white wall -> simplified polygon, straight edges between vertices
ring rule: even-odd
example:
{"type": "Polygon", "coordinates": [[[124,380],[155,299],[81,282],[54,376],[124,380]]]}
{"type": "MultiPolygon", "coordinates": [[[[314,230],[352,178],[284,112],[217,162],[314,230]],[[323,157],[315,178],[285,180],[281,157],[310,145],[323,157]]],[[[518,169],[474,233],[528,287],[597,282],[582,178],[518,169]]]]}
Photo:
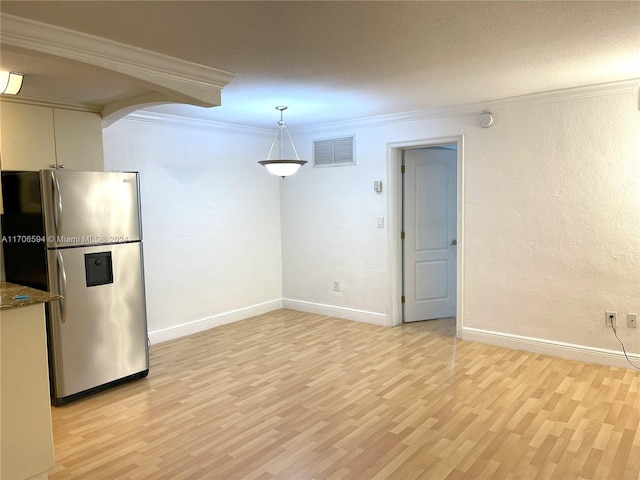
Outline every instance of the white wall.
{"type": "Polygon", "coordinates": [[[387,290],[389,286],[386,232],[376,228],[376,215],[387,215],[385,197],[373,193],[373,180],[385,179],[388,144],[440,137],[464,135],[464,234],[463,337],[573,357],[619,364],[619,345],[605,325],[605,309],[619,312],[620,333],[630,352],[640,352],[640,331],[626,328],[626,312],[640,313],[640,114],[635,91],[629,89],[624,93],[568,94],[565,100],[547,96],[485,105],[496,113],[497,123],[489,129],[479,128],[476,115],[461,114],[382,124],[329,126],[297,132],[295,140],[300,153],[309,156],[312,139],[356,133],[358,166],[317,169],[306,167],[282,184],[283,293],[286,305],[310,311],[339,312],[345,317],[387,324],[387,290]],[[344,281],[344,291],[333,293],[331,279],[344,281]]]}
{"type": "Polygon", "coordinates": [[[390,326],[388,298],[390,267],[387,260],[390,215],[387,196],[390,186],[387,176],[387,151],[390,144],[456,136],[475,126],[474,117],[464,116],[456,118],[437,118],[398,122],[382,119],[378,121],[326,126],[296,131],[294,139],[301,157],[312,159],[313,140],[356,134],[356,165],[316,168],[305,166],[294,176],[283,181],[281,192],[282,205],[283,285],[284,305],[293,308],[390,326]],[[383,180],[383,193],[375,193],[372,183],[377,180],[383,180]],[[340,280],[343,286],[340,292],[334,292],[332,280],[340,280]],[[385,229],[377,228],[377,216],[385,216],[385,229]]]}
{"type": "Polygon", "coordinates": [[[269,175],[256,162],[268,148],[270,135],[218,133],[211,131],[122,120],[104,131],[107,168],[141,170],[150,328],[161,340],[281,306],[385,325],[394,321],[389,295],[398,280],[392,260],[396,246],[388,228],[394,212],[387,167],[393,160],[388,147],[461,136],[463,140],[463,237],[458,238],[463,261],[461,337],[614,365],[625,365],[618,344],[603,320],[605,309],[619,312],[619,333],[631,353],[640,353],[640,330],[626,328],[625,314],[640,313],[640,120],[635,90],[628,82],[604,92],[600,87],[495,102],[481,106],[495,113],[496,123],[489,130],[478,126],[479,105],[429,116],[391,117],[294,130],[294,139],[301,156],[311,159],[312,139],[356,134],[357,166],[314,168],[309,164],[285,181],[269,175]],[[373,181],[383,179],[383,194],[373,192],[373,181]],[[385,216],[385,229],[377,228],[377,216],[385,216]],[[341,291],[333,291],[333,280],[341,281],[341,291]]]}
{"type": "Polygon", "coordinates": [[[281,307],[282,292],[279,197],[279,179],[268,174],[257,162],[268,150],[270,137],[252,134],[220,132],[213,129],[189,128],[123,119],[104,129],[105,169],[140,171],[148,322],[152,341],[160,341],[281,307]]]}
{"type": "MultiPolygon", "coordinates": [[[[283,283],[285,306],[347,318],[357,319],[386,325],[387,262],[386,255],[387,230],[377,228],[377,217],[386,215],[386,194],[374,192],[373,181],[385,179],[385,144],[373,140],[365,133],[356,137],[357,165],[351,166],[312,168],[312,161],[293,176],[284,180],[281,187],[282,248],[283,252],[283,283]],[[334,280],[341,283],[340,291],[334,291],[334,280]]],[[[312,134],[295,136],[296,145],[302,158],[311,159],[312,134]]],[[[354,132],[340,130],[336,135],[345,136],[354,132]]]]}
{"type": "MultiPolygon", "coordinates": [[[[465,326],[589,346],[614,349],[619,345],[605,326],[605,310],[616,310],[620,316],[640,310],[640,116],[634,93],[501,110],[499,122],[481,135],[470,135],[467,143],[466,270],[465,326]]],[[[634,353],[640,350],[640,331],[627,329],[626,325],[620,329],[634,353]]]]}
{"type": "MultiPolygon", "coordinates": [[[[469,331],[468,339],[483,339],[527,347],[531,338],[562,342],[553,347],[557,354],[597,361],[608,356],[608,350],[619,351],[619,345],[609,329],[604,328],[604,310],[615,310],[619,313],[620,335],[629,351],[637,354],[640,349],[640,331],[626,328],[626,313],[640,311],[640,196],[638,184],[640,177],[640,114],[634,93],[629,93],[503,111],[500,123],[491,133],[501,138],[484,137],[478,144],[479,159],[489,168],[469,164],[468,176],[479,180],[469,184],[469,196],[487,199],[486,204],[468,205],[467,231],[486,231],[481,240],[469,235],[468,252],[470,258],[487,258],[484,266],[468,262],[468,282],[465,325],[480,331],[469,331]],[[489,282],[498,294],[487,296],[489,282]],[[502,339],[493,332],[504,334],[502,339]],[[574,345],[589,347],[582,350],[574,345]]],[[[604,363],[625,364],[606,357],[604,363]]]]}

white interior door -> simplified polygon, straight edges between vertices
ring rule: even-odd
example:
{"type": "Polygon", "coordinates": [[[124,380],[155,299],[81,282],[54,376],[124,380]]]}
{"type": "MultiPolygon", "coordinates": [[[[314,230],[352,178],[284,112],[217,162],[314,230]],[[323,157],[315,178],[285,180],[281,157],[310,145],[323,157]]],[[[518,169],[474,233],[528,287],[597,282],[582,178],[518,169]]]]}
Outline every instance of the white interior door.
{"type": "Polygon", "coordinates": [[[457,152],[454,145],[446,147],[429,147],[404,150],[404,205],[403,209],[405,238],[403,243],[404,259],[404,321],[409,322],[456,316],[456,218],[457,152]]]}

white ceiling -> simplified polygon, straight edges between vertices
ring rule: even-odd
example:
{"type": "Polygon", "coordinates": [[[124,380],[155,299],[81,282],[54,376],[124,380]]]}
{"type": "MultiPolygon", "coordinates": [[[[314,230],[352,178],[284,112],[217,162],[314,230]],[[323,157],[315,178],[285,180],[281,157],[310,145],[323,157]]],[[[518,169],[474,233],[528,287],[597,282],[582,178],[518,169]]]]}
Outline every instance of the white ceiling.
{"type": "MultiPolygon", "coordinates": [[[[236,77],[222,90],[222,106],[209,108],[180,105],[153,107],[154,110],[249,126],[274,127],[277,121],[276,105],[289,105],[285,118],[291,128],[357,118],[473,103],[545,91],[640,78],[640,1],[587,2],[575,1],[513,2],[297,1],[104,1],[1,1],[1,12],[89,34],[218,69],[234,72],[236,77]]],[[[22,95],[83,102],[100,105],[145,93],[146,85],[122,74],[12,46],[3,46],[0,67],[26,73],[22,95]]]]}

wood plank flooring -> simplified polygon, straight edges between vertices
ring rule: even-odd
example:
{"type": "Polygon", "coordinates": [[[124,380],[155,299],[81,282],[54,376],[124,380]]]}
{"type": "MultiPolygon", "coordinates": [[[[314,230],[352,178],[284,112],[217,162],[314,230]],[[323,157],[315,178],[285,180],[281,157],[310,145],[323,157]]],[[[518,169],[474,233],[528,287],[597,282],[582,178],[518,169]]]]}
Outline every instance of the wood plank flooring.
{"type": "Polygon", "coordinates": [[[152,347],[150,377],[52,410],[56,466],[49,474],[52,479],[395,479],[638,479],[640,470],[640,372],[599,366],[456,340],[454,320],[437,320],[387,328],[293,311],[281,310],[152,347]]]}

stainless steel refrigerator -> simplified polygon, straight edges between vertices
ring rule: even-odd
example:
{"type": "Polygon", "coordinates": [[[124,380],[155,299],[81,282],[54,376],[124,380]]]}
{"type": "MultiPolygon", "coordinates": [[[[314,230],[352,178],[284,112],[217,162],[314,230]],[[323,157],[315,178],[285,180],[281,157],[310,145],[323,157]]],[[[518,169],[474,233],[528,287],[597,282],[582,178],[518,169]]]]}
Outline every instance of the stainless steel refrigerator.
{"type": "Polygon", "coordinates": [[[60,405],[110,386],[146,376],[149,370],[139,186],[139,175],[135,173],[43,170],[38,172],[2,172],[2,189],[4,212],[2,219],[3,248],[6,280],[59,294],[64,299],[47,304],[47,327],[52,405],[60,405]]]}

